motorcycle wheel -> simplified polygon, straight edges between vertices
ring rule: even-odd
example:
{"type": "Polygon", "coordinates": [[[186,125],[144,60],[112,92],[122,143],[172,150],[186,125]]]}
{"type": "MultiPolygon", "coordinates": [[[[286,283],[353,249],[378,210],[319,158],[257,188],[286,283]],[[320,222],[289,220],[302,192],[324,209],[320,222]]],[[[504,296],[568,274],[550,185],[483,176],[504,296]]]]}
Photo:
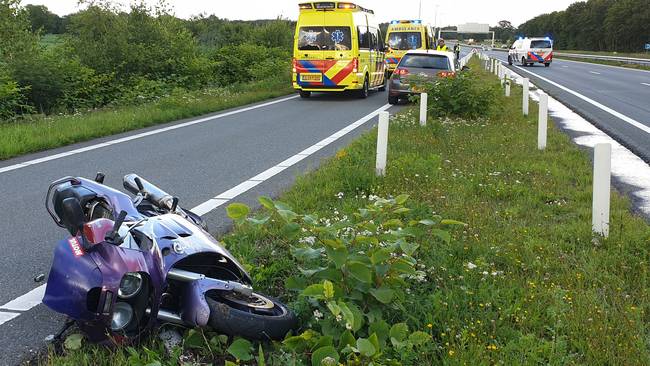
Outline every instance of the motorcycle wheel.
{"type": "Polygon", "coordinates": [[[232,336],[241,336],[245,338],[256,340],[282,340],[287,333],[297,327],[297,318],[286,306],[275,299],[261,294],[255,293],[248,299],[236,296],[231,293],[224,294],[207,294],[206,299],[210,309],[209,325],[218,332],[232,336]]]}

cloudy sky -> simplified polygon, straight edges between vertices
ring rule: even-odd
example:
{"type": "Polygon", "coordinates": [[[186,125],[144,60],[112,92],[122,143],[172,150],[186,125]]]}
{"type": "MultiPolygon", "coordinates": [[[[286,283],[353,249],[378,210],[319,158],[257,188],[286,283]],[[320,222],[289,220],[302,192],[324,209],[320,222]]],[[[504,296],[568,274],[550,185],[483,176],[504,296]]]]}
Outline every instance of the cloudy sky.
{"type": "MultiPolygon", "coordinates": [[[[421,0],[422,6],[422,18],[433,25],[437,17],[438,25],[455,25],[468,22],[488,23],[493,26],[500,20],[510,20],[515,26],[537,15],[563,9],[577,0],[554,0],[534,1],[508,0],[456,0],[452,1],[432,0],[421,0]]],[[[173,7],[177,16],[185,18],[202,13],[209,14],[214,14],[222,18],[250,20],[252,19],[273,18],[280,16],[291,19],[296,19],[298,14],[297,3],[307,1],[290,0],[167,0],[173,7]]],[[[374,10],[380,21],[388,21],[392,19],[408,19],[417,18],[420,0],[352,0],[360,5],[374,10]]],[[[60,15],[65,15],[79,10],[78,0],[23,0],[22,4],[32,4],[45,5],[52,11],[60,15]]],[[[128,5],[131,0],[118,0],[123,4],[128,5]]],[[[145,0],[152,5],[157,0],[145,0]]]]}

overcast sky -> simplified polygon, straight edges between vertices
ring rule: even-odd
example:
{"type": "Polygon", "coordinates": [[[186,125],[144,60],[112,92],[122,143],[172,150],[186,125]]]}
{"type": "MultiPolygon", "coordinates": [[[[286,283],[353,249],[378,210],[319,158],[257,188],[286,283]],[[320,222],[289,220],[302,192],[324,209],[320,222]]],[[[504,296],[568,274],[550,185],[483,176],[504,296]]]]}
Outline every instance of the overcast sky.
{"type": "MultiPolygon", "coordinates": [[[[541,14],[564,9],[577,0],[534,0],[530,1],[512,0],[455,0],[451,1],[433,0],[422,0],[422,18],[433,25],[437,17],[438,25],[454,25],[470,22],[487,23],[494,26],[500,20],[509,20],[516,26],[531,18],[541,14]]],[[[298,13],[297,3],[308,1],[288,0],[168,0],[175,10],[176,16],[186,18],[202,13],[209,15],[214,14],[222,18],[248,20],[273,18],[280,16],[291,19],[297,19],[298,13]]],[[[392,19],[410,19],[417,18],[420,0],[360,0],[355,2],[367,8],[373,9],[380,22],[388,21],[392,19]]],[[[51,11],[60,15],[65,15],[79,10],[78,0],[23,0],[22,5],[31,4],[46,5],[51,11]]],[[[119,0],[123,4],[129,5],[130,0],[119,0]]],[[[157,0],[147,0],[152,5],[157,0]]]]}

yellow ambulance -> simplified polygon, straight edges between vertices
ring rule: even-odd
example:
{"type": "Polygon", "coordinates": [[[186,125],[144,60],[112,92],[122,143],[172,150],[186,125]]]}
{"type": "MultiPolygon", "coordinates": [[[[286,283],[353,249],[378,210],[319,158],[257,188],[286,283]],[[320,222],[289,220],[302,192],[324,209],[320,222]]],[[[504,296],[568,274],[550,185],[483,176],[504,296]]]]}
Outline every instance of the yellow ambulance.
{"type": "Polygon", "coordinates": [[[392,73],[401,59],[408,50],[418,50],[435,49],[434,34],[432,29],[428,24],[423,24],[421,20],[392,20],[388,26],[386,38],[387,49],[386,56],[387,69],[389,73],[392,73]]]}
{"type": "Polygon", "coordinates": [[[310,2],[299,4],[300,12],[295,32],[292,71],[293,88],[304,98],[310,97],[312,92],[334,92],[353,91],[361,98],[367,97],[369,90],[376,89],[381,91],[385,90],[385,64],[384,43],[373,11],[349,2],[310,2]]]}

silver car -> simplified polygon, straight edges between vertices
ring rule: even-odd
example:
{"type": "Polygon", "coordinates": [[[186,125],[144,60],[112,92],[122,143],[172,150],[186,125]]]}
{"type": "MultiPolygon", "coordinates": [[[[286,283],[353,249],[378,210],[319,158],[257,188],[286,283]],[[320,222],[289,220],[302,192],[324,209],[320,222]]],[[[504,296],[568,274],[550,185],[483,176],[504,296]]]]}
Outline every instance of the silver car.
{"type": "Polygon", "coordinates": [[[388,102],[391,104],[397,104],[401,98],[405,98],[411,95],[422,92],[415,86],[410,85],[411,79],[416,78],[434,79],[440,77],[447,77],[454,76],[456,71],[453,51],[449,52],[429,50],[410,50],[402,58],[390,78],[388,84],[388,102]]]}

